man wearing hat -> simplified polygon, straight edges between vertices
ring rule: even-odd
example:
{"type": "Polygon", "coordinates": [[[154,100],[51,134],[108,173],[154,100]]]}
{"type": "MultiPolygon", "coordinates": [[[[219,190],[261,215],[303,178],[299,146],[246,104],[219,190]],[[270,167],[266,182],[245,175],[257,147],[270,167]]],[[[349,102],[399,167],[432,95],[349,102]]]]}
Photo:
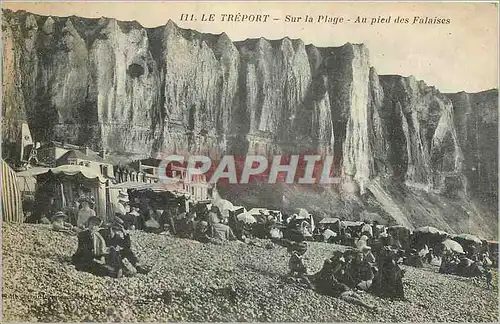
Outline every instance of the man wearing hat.
{"type": "Polygon", "coordinates": [[[208,243],[212,240],[208,234],[208,229],[209,225],[207,221],[203,220],[197,224],[197,225],[195,229],[194,238],[196,240],[202,243],[208,243]]]}
{"type": "Polygon", "coordinates": [[[54,231],[56,231],[70,234],[74,234],[76,233],[74,230],[73,226],[69,223],[65,222],[66,218],[67,220],[67,215],[61,211],[57,211],[52,218],[52,227],[54,231]]]}
{"type": "Polygon", "coordinates": [[[148,273],[148,270],[138,265],[139,261],[138,259],[131,249],[131,242],[130,235],[124,226],[124,222],[120,217],[116,217],[110,227],[103,231],[103,235],[110,252],[110,262],[113,267],[120,269],[126,269],[126,267],[122,260],[127,259],[137,272],[144,274],[148,273]]]}
{"type": "Polygon", "coordinates": [[[93,216],[88,219],[86,230],[82,231],[78,234],[78,249],[72,257],[73,265],[74,263],[76,270],[89,272],[95,275],[104,276],[121,277],[122,273],[121,269],[114,267],[110,261],[109,254],[109,250],[105,241],[103,229],[101,229],[102,221],[99,217],[93,216]]]}

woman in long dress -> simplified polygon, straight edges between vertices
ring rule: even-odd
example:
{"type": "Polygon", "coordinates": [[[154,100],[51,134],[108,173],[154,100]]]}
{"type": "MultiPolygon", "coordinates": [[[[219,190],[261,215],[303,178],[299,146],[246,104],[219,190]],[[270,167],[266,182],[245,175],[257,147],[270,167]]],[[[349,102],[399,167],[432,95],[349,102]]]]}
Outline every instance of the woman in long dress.
{"type": "Polygon", "coordinates": [[[347,302],[365,307],[369,309],[376,309],[376,306],[370,304],[363,301],[361,296],[346,285],[337,280],[336,275],[342,272],[343,264],[345,262],[341,253],[337,252],[332,258],[325,260],[323,267],[321,270],[312,276],[317,292],[327,295],[345,300],[347,302]]]}
{"type": "Polygon", "coordinates": [[[78,212],[77,223],[77,227],[81,229],[83,229],[87,228],[87,224],[90,218],[92,217],[96,217],[96,214],[94,210],[90,207],[92,202],[91,202],[90,198],[85,197],[81,199],[80,200],[80,209],[78,212]]]}

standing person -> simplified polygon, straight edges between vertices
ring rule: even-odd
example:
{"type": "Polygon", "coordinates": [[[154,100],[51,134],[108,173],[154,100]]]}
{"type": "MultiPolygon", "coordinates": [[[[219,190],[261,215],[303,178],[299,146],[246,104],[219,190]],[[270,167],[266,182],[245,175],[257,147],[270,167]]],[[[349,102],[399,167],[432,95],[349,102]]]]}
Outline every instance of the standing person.
{"type": "Polygon", "coordinates": [[[374,219],[372,229],[373,238],[374,240],[378,240],[380,237],[381,231],[379,227],[379,223],[376,219],[375,221],[374,219]]]}
{"type": "Polygon", "coordinates": [[[492,288],[492,275],[491,270],[489,265],[484,265],[484,271],[483,273],[485,277],[486,281],[487,288],[488,290],[492,288]]]}
{"type": "Polygon", "coordinates": [[[81,229],[85,229],[90,218],[92,217],[96,217],[96,213],[95,212],[90,206],[91,202],[89,198],[87,197],[82,197],[79,202],[80,204],[80,209],[78,212],[77,223],[77,227],[81,229]]]}

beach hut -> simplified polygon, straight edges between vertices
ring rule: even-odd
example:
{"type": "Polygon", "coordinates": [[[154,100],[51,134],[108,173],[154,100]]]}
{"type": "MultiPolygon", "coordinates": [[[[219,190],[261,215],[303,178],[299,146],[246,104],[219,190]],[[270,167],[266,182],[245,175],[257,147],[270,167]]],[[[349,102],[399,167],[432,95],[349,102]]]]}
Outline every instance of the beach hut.
{"type": "Polygon", "coordinates": [[[136,199],[140,200],[144,198],[148,198],[153,205],[160,209],[166,209],[175,206],[184,205],[185,212],[189,211],[190,194],[183,189],[182,183],[178,182],[141,183],[130,181],[112,185],[109,186],[110,191],[111,203],[112,206],[116,205],[118,192],[123,191],[127,191],[133,206],[136,199]]]}
{"type": "Polygon", "coordinates": [[[319,224],[321,228],[329,229],[334,231],[338,233],[340,232],[340,219],[338,218],[329,218],[327,217],[320,220],[319,224]]]}
{"type": "Polygon", "coordinates": [[[37,175],[37,193],[42,192],[47,193],[54,198],[57,208],[62,210],[68,206],[74,201],[84,194],[94,197],[95,203],[95,210],[97,215],[103,218],[107,218],[108,214],[108,209],[106,195],[106,184],[108,180],[97,173],[93,169],[79,165],[63,165],[58,167],[49,169],[48,171],[37,175]]]}
{"type": "Polygon", "coordinates": [[[17,177],[15,171],[9,167],[7,163],[2,159],[1,162],[2,166],[1,170],[1,177],[2,181],[1,192],[2,214],[2,219],[4,222],[21,223],[24,221],[24,217],[22,207],[21,193],[18,186],[17,177]]]}

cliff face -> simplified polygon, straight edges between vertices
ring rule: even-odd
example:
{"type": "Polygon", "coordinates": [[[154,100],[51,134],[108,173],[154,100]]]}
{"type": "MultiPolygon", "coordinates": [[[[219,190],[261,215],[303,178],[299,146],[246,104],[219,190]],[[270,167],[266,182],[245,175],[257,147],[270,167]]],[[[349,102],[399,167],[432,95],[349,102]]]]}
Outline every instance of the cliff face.
{"type": "MultiPolygon", "coordinates": [[[[442,198],[469,204],[474,199],[482,199],[496,216],[497,182],[497,91],[479,93],[446,95],[420,81],[399,76],[379,76],[369,62],[369,53],[364,45],[347,44],[333,48],[320,48],[287,38],[280,40],[252,39],[233,43],[225,34],[211,35],[181,29],[171,22],[158,28],[146,29],[135,22],[122,22],[104,18],[98,19],[43,17],[23,12],[3,11],[4,60],[3,65],[3,155],[8,157],[18,137],[21,121],[27,121],[36,141],[65,140],[116,153],[142,157],[176,153],[203,153],[215,157],[227,154],[317,153],[334,156],[334,170],[344,181],[332,196],[355,214],[358,209],[371,209],[401,223],[417,224],[421,221],[452,224],[451,230],[464,230],[440,210],[431,210],[442,198]],[[401,197],[407,195],[426,202],[421,209],[409,208],[401,197]],[[426,214],[417,220],[414,215],[426,214]]],[[[486,233],[492,224],[487,222],[479,227],[478,233],[486,233]]]]}
{"type": "Polygon", "coordinates": [[[453,103],[454,113],[454,122],[456,126],[458,142],[464,153],[463,172],[467,179],[468,187],[470,195],[479,199],[487,206],[496,206],[498,197],[498,90],[491,90],[473,94],[469,94],[464,92],[448,95],[453,103]]]}

